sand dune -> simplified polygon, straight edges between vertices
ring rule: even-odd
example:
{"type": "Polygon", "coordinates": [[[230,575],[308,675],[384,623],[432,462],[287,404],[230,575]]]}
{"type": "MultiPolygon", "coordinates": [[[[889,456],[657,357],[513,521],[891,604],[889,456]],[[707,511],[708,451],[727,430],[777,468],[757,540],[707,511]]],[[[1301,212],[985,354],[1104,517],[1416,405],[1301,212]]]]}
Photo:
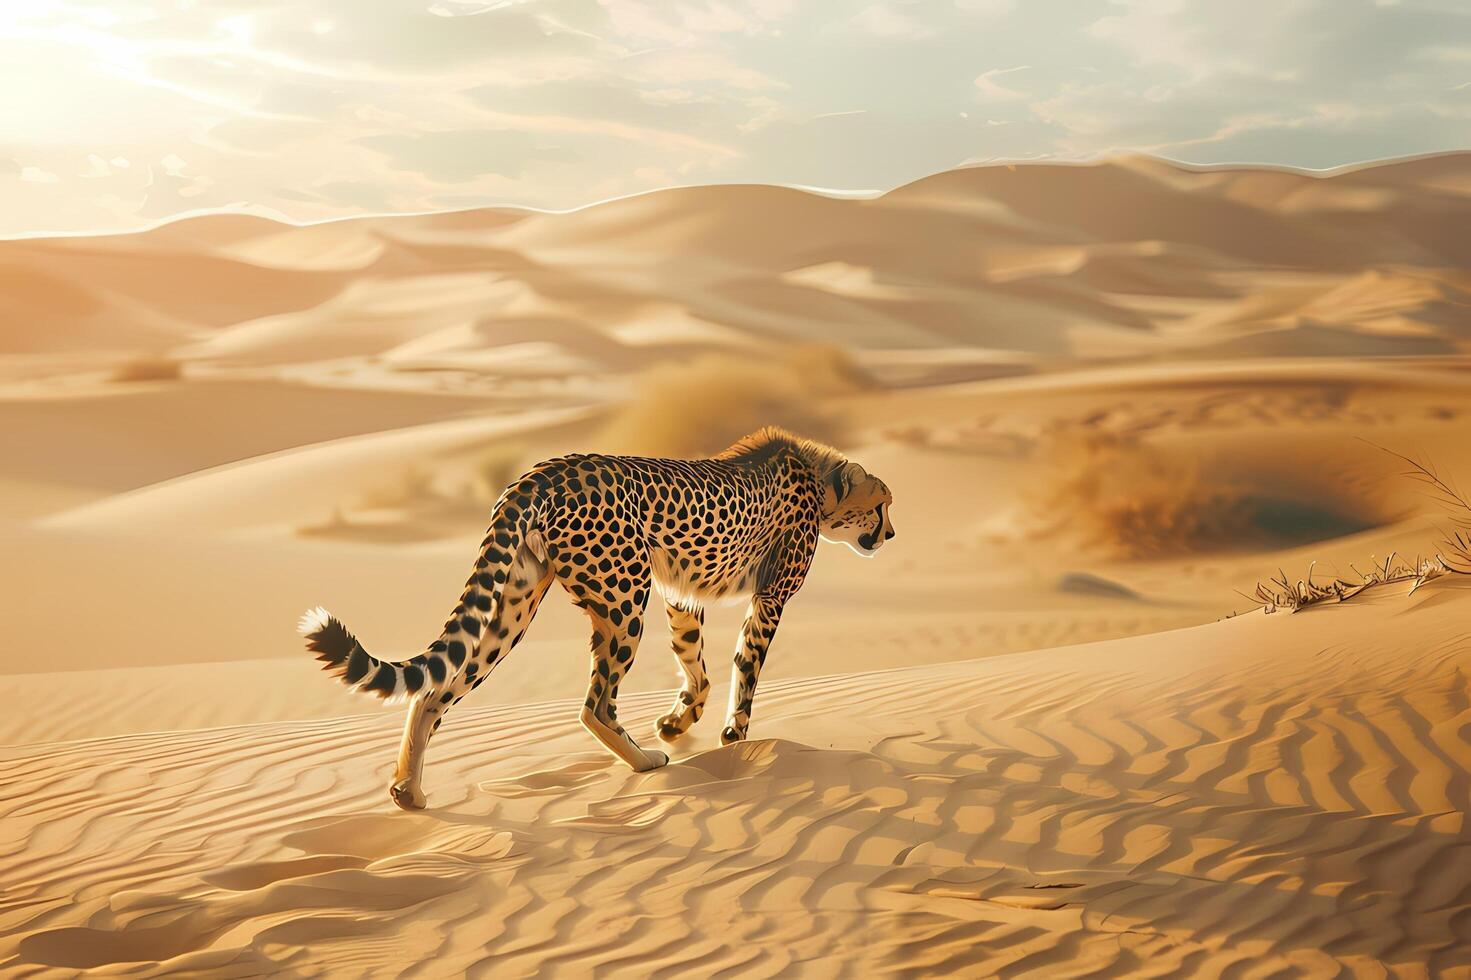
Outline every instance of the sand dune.
{"type": "MultiPolygon", "coordinates": [[[[323,517],[351,502],[354,491],[367,495],[413,463],[428,465],[481,450],[485,445],[510,436],[525,438],[580,418],[583,413],[572,411],[480,417],[372,433],[256,457],[240,462],[202,470],[49,516],[38,524],[42,528],[120,530],[143,534],[161,529],[227,532],[245,528],[296,530],[313,515],[323,517]]],[[[476,501],[476,520],[482,515],[493,496],[476,501]]]]}
{"type": "MultiPolygon", "coordinates": [[[[1372,588],[1348,603],[1264,616],[1247,597],[1266,576],[1318,580],[1440,552],[1461,515],[1405,474],[1405,455],[1430,462],[1453,483],[1471,470],[1468,322],[1471,154],[1447,154],[1322,174],[1119,158],[1086,165],[987,166],[949,172],[864,200],[762,186],[680,187],[564,213],[487,209],[291,226],[251,216],[206,214],[133,235],[0,242],[0,652],[0,882],[0,973],[574,975],[1146,975],[1471,976],[1466,815],[1471,790],[1464,577],[1372,588]],[[549,597],[523,645],[452,719],[430,752],[427,813],[393,811],[384,792],[402,711],[350,698],[302,653],[294,624],[316,602],[343,616],[376,655],[402,659],[421,651],[455,601],[499,489],[533,461],[577,450],[701,456],[766,423],[782,423],[837,444],[893,488],[896,537],[872,562],[826,545],[785,617],[763,674],[753,743],[715,750],[712,717],[665,770],[633,776],[606,759],[574,722],[587,674],[587,621],[559,594],[549,597]]],[[[676,666],[658,629],[626,682],[622,716],[640,736],[667,706],[676,666]]],[[[720,705],[740,607],[709,609],[706,653],[720,705]]]]}
{"type": "MultiPolygon", "coordinates": [[[[1254,615],[1192,630],[969,663],[788,682],[762,692],[760,740],[716,751],[692,744],[665,770],[633,776],[590,750],[568,703],[461,712],[432,753],[431,809],[417,817],[391,812],[379,785],[395,739],[394,720],[348,719],[117,738],[9,753],[4,872],[12,886],[0,914],[6,972],[130,965],[143,971],[396,973],[405,961],[431,959],[442,972],[720,971],[965,972],[1029,975],[1083,969],[1156,975],[1261,970],[1307,975],[1396,973],[1446,976],[1471,967],[1463,809],[1471,781],[1465,673],[1471,666],[1461,624],[1471,606],[1464,582],[1441,580],[1408,596],[1390,587],[1293,617],[1254,615]]],[[[642,730],[662,707],[664,697],[638,696],[627,713],[642,730]]]]}
{"type": "MultiPolygon", "coordinates": [[[[657,303],[676,303],[694,321],[776,342],[820,340],[862,349],[987,348],[1064,361],[1202,348],[1217,356],[1257,356],[1260,345],[1221,346],[1217,325],[1228,319],[1239,336],[1301,334],[1287,353],[1421,353],[1461,350],[1457,313],[1465,309],[1465,282],[1468,154],[1448,154],[1323,175],[1251,168],[1197,168],[1146,158],[1120,158],[1089,165],[985,166],[939,174],[870,200],[835,199],[786,188],[739,186],[671,189],[561,214],[489,210],[413,217],[357,219],[299,228],[238,216],[204,216],[128,237],[0,242],[14,316],[46,327],[11,334],[11,351],[162,351],[213,364],[262,364],[383,356],[438,332],[473,330],[471,346],[499,347],[498,333],[529,323],[568,323],[614,347],[631,345],[607,332],[657,303]],[[1364,348],[1363,319],[1402,327],[1372,334],[1378,346],[1364,348]]],[[[504,374],[521,365],[465,358],[466,368],[504,374]]],[[[602,368],[628,370],[629,358],[603,357],[602,368]]]]}
{"type": "Polygon", "coordinates": [[[313,443],[460,416],[489,407],[486,398],[433,392],[364,390],[344,386],[292,383],[270,377],[182,383],[161,382],[63,387],[17,386],[11,397],[0,397],[0,450],[6,458],[5,474],[111,491],[130,490],[208,468],[313,443]]]}

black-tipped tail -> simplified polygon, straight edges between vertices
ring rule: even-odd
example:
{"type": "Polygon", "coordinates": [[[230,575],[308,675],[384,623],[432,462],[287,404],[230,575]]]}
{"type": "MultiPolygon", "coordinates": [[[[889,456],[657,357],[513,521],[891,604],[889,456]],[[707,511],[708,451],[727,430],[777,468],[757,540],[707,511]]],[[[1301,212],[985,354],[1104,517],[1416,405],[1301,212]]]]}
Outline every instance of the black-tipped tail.
{"type": "Polygon", "coordinates": [[[305,638],[307,649],[315,653],[327,673],[338,678],[351,688],[386,699],[406,696],[422,685],[423,675],[417,668],[381,661],[369,655],[351,632],[337,619],[319,606],[303,614],[298,628],[305,638]],[[409,669],[413,670],[414,677],[405,677],[409,669]],[[420,684],[410,683],[417,678],[420,684]]]}

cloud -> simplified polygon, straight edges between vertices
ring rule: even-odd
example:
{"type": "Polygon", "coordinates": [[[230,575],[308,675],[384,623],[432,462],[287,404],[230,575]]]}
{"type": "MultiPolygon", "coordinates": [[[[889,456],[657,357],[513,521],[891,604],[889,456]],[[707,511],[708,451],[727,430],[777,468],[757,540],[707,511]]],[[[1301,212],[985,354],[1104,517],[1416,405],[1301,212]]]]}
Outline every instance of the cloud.
{"type": "Polygon", "coordinates": [[[933,36],[935,30],[933,26],[914,16],[901,6],[882,3],[873,3],[863,8],[847,22],[846,27],[859,33],[888,40],[920,41],[933,36]]]}
{"type": "Polygon", "coordinates": [[[1027,98],[1025,93],[1002,85],[995,79],[1017,72],[1026,70],[1029,66],[1023,65],[1015,67],[1002,69],[991,69],[977,76],[973,81],[979,96],[988,101],[1009,101],[1027,98]]]}
{"type": "Polygon", "coordinates": [[[955,0],[955,6],[960,10],[993,18],[998,18],[1009,14],[1016,9],[1017,0],[955,0]]]}
{"type": "Polygon", "coordinates": [[[1202,160],[1252,160],[1320,167],[1391,155],[1452,148],[1466,143],[1467,129],[1446,124],[1467,117],[1442,87],[1445,69],[1431,66],[1441,38],[1471,32],[1471,11],[1450,4],[1408,2],[1393,6],[1311,0],[1288,4],[1250,1],[1229,7],[1170,0],[1119,0],[1120,11],[1090,23],[1086,34],[1129,58],[1133,71],[1105,70],[1095,78],[1067,80],[1029,106],[1037,119],[1058,129],[1057,146],[1065,153],[1083,154],[1132,149],[1202,160]],[[1420,119],[1419,126],[1385,125],[1395,119],[1420,119]]]}
{"type": "Polygon", "coordinates": [[[126,0],[59,1],[6,7],[0,49],[11,84],[1,87],[0,234],[115,229],[200,207],[244,207],[308,220],[374,211],[506,203],[561,208],[677,182],[762,181],[859,188],[886,188],[968,160],[1085,157],[1118,150],[1143,150],[1203,162],[1248,160],[1313,167],[1467,145],[1471,11],[1462,0],[1235,0],[1114,0],[1106,4],[1025,4],[1010,0],[836,0],[821,5],[769,0],[230,0],[155,5],[126,0]]]}
{"type": "Polygon", "coordinates": [[[618,0],[602,5],[607,17],[606,32],[620,39],[645,44],[664,44],[675,47],[699,47],[713,37],[728,35],[754,36],[770,32],[791,14],[794,4],[785,0],[752,3],[720,2],[701,3],[684,0],[662,0],[656,3],[643,0],[618,0]]]}
{"type": "Polygon", "coordinates": [[[465,182],[487,174],[519,179],[530,167],[552,163],[565,163],[577,160],[578,155],[565,146],[538,134],[507,130],[493,130],[382,134],[359,138],[359,143],[384,154],[394,168],[415,172],[439,183],[452,184],[465,182]]]}
{"type": "Polygon", "coordinates": [[[437,74],[490,62],[526,61],[587,54],[598,47],[588,35],[543,14],[538,4],[488,6],[477,12],[455,5],[423,5],[393,0],[309,0],[298,3],[237,3],[251,47],[285,54],[308,64],[354,66],[367,71],[400,71],[437,74]]]}

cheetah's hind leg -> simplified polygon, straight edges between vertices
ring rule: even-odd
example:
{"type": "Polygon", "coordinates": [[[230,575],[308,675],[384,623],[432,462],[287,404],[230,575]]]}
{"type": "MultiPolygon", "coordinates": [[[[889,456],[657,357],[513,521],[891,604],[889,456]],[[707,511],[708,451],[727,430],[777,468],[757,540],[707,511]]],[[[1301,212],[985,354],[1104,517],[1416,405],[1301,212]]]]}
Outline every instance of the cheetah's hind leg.
{"type": "Polygon", "coordinates": [[[440,727],[448,711],[488,677],[496,665],[503,660],[520,640],[529,626],[552,579],[545,561],[532,544],[526,544],[518,551],[500,593],[498,606],[477,637],[466,658],[442,684],[430,688],[411,702],[392,783],[388,790],[395,805],[406,810],[423,809],[427,803],[421,782],[427,744],[440,727]]]}
{"type": "Polygon", "coordinates": [[[710,687],[702,657],[704,612],[699,608],[688,609],[674,603],[667,603],[667,611],[673,642],[673,650],[684,675],[684,682],[669,713],[659,718],[655,724],[656,733],[662,740],[671,741],[685,734],[702,716],[710,687]]]}
{"type": "Polygon", "coordinates": [[[605,748],[636,772],[643,772],[666,765],[670,759],[665,752],[641,748],[617,720],[617,688],[632,664],[639,637],[627,629],[627,620],[622,628],[613,626],[610,621],[590,612],[594,630],[592,642],[593,667],[588,695],[580,716],[581,723],[605,748]]]}

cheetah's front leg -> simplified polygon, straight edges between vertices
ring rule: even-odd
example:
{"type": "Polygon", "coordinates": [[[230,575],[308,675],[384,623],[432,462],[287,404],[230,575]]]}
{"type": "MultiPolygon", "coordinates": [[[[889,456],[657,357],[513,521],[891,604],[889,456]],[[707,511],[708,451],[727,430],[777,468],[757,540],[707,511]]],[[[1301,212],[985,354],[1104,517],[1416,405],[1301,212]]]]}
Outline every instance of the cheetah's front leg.
{"type": "Polygon", "coordinates": [[[759,594],[753,598],[737,647],[733,670],[729,711],[726,725],[721,735],[722,744],[728,744],[745,739],[749,727],[756,684],[770,644],[778,626],[784,603],[774,596],[759,594]]]}

